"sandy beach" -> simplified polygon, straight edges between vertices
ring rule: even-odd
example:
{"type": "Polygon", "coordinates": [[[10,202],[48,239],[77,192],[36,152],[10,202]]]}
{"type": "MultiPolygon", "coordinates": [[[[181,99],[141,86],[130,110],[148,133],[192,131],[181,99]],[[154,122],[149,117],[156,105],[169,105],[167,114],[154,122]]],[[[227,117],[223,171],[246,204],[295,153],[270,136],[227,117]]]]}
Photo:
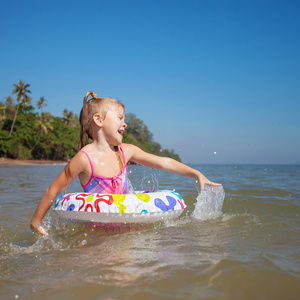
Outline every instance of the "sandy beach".
{"type": "Polygon", "coordinates": [[[67,164],[67,161],[51,160],[42,160],[24,159],[14,159],[4,158],[0,158],[0,164],[12,164],[21,165],[25,165],[38,164],[36,165],[43,164],[67,164]]]}

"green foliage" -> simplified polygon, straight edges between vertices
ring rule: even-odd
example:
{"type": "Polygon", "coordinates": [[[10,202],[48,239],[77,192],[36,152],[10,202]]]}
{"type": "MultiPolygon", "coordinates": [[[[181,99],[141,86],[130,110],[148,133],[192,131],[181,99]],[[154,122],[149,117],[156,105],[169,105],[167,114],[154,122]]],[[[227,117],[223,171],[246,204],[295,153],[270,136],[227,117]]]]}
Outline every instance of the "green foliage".
{"type": "MultiPolygon", "coordinates": [[[[66,109],[63,112],[63,117],[54,117],[49,113],[42,113],[42,108],[46,106],[46,101],[43,96],[37,101],[37,105],[41,112],[39,113],[35,112],[30,100],[26,93],[31,93],[28,89],[29,85],[21,81],[14,87],[13,93],[17,94],[17,102],[14,106],[12,96],[7,97],[6,101],[0,102],[0,156],[9,158],[63,160],[69,160],[79,151],[79,138],[80,126],[77,115],[66,109]]],[[[161,145],[153,141],[153,135],[144,123],[133,114],[129,112],[126,116],[127,129],[123,137],[123,142],[133,144],[141,148],[147,152],[162,156],[170,157],[180,161],[180,157],[171,150],[161,149],[161,145]]]]}
{"type": "Polygon", "coordinates": [[[75,126],[71,127],[66,124],[63,118],[53,117],[52,120],[52,130],[48,130],[48,132],[41,137],[39,142],[32,152],[33,158],[38,159],[63,160],[69,160],[79,151],[78,142],[79,133],[80,129],[78,120],[77,118],[77,123],[75,126]]]}
{"type": "Polygon", "coordinates": [[[174,153],[174,150],[163,149],[159,143],[153,141],[153,134],[149,131],[147,127],[142,120],[138,119],[135,114],[129,113],[126,116],[125,121],[127,125],[126,132],[124,133],[123,140],[124,143],[134,144],[142,149],[146,152],[154,154],[160,156],[169,157],[179,161],[181,161],[179,155],[174,153]]]}
{"type": "Polygon", "coordinates": [[[0,133],[0,155],[1,157],[14,158],[18,158],[18,142],[12,138],[6,130],[1,130],[0,133]]]}
{"type": "Polygon", "coordinates": [[[30,85],[20,80],[18,83],[19,84],[14,84],[14,88],[12,92],[12,93],[18,95],[16,96],[17,98],[18,104],[17,104],[14,117],[9,134],[10,135],[12,134],[16,120],[19,108],[19,106],[23,104],[26,105],[30,105],[31,103],[31,99],[27,94],[32,92],[28,89],[30,85]]]}
{"type": "Polygon", "coordinates": [[[137,118],[135,114],[129,113],[127,115],[126,113],[126,117],[125,121],[127,125],[128,126],[126,130],[127,134],[132,136],[143,144],[147,144],[152,143],[153,134],[149,131],[147,127],[143,122],[143,121],[137,118]]]}

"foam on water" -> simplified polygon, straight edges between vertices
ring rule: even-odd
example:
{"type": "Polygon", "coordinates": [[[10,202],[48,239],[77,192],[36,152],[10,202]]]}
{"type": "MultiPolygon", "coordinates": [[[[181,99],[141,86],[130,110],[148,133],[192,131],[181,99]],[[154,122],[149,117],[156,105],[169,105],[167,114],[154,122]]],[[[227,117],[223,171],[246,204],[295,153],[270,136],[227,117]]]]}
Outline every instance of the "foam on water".
{"type": "Polygon", "coordinates": [[[27,254],[32,254],[36,253],[37,254],[43,252],[47,252],[55,250],[60,251],[68,250],[71,247],[65,247],[61,241],[55,241],[54,237],[48,236],[39,236],[38,240],[33,244],[31,245],[24,245],[22,246],[15,243],[10,243],[9,247],[6,251],[10,254],[16,255],[27,254]]]}
{"type": "Polygon", "coordinates": [[[200,192],[196,199],[197,201],[195,204],[195,208],[191,215],[193,217],[197,219],[204,220],[212,219],[218,217],[222,214],[222,209],[225,196],[225,194],[224,190],[222,186],[218,187],[214,187],[206,185],[204,189],[205,190],[200,191],[200,192]]]}

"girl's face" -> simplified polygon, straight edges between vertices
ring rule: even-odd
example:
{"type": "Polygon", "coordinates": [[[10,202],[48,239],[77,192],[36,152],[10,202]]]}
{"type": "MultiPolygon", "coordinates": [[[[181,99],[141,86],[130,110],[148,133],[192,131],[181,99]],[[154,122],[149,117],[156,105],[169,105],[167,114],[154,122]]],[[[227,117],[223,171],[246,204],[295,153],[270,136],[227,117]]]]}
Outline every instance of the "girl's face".
{"type": "Polygon", "coordinates": [[[127,126],[125,122],[125,113],[123,107],[120,105],[110,105],[110,107],[103,121],[103,124],[102,129],[108,143],[112,146],[117,146],[121,144],[122,142],[123,136],[125,129],[127,126]]]}

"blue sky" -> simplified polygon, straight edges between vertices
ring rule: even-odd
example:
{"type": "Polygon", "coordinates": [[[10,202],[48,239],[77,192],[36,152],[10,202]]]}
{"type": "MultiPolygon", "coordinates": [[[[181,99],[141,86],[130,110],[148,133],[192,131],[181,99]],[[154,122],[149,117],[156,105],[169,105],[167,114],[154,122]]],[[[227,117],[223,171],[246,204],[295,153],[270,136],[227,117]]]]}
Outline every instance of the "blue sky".
{"type": "Polygon", "coordinates": [[[90,89],[101,96],[116,98],[126,105],[126,112],[133,113],[145,123],[163,148],[174,149],[185,163],[293,163],[300,162],[300,1],[213,1],[179,1],[173,0],[125,1],[66,1],[44,0],[8,1],[0,0],[0,15],[2,25],[0,29],[0,101],[12,93],[12,85],[22,80],[31,85],[33,104],[43,95],[48,101],[46,110],[59,117],[65,108],[79,114],[84,94],[90,89]]]}

